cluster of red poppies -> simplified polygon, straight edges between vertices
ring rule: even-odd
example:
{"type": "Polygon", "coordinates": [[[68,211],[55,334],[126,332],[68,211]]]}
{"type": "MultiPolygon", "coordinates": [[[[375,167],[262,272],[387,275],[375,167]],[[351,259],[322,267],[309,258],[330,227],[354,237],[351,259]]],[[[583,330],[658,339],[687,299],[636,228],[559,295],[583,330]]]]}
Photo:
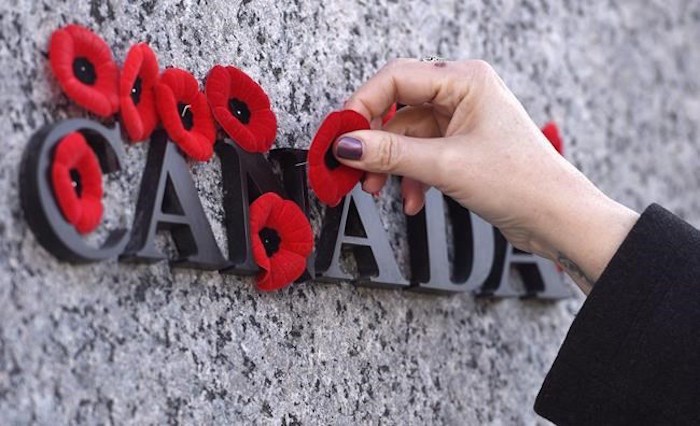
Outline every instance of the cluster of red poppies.
{"type": "MultiPolygon", "coordinates": [[[[171,67],[161,73],[156,55],[146,43],[135,44],[128,52],[120,73],[109,47],[101,37],[80,25],[69,25],[55,31],[51,36],[49,54],[51,68],[64,92],[80,106],[99,117],[109,117],[119,113],[122,125],[131,141],[146,141],[160,122],[172,141],[189,157],[198,161],[206,161],[211,158],[216,137],[215,120],[236,143],[247,151],[263,153],[269,150],[276,136],[277,122],[266,93],[255,81],[242,71],[232,66],[214,66],[208,74],[204,92],[200,91],[198,82],[190,72],[171,67]]],[[[313,234],[307,218],[295,203],[268,192],[257,199],[250,205],[253,255],[262,272],[258,277],[258,288],[269,291],[282,288],[299,277],[305,269],[306,260],[313,248],[313,234]]],[[[51,178],[58,205],[67,221],[82,235],[97,229],[102,215],[102,178],[98,159],[80,132],[68,134],[58,145],[53,158],[51,178]]]]}
{"type": "Polygon", "coordinates": [[[277,129],[276,117],[270,108],[269,98],[261,87],[241,70],[231,66],[216,66],[209,72],[204,93],[199,90],[199,83],[191,73],[177,68],[168,68],[161,74],[156,56],[147,43],[136,44],[128,52],[120,73],[106,42],[91,31],[78,25],[69,25],[54,32],[50,40],[49,55],[52,70],[66,94],[80,106],[100,117],[109,117],[119,112],[127,134],[133,142],[147,139],[160,121],[172,140],[192,159],[205,161],[212,157],[216,133],[214,118],[229,136],[244,149],[251,152],[266,152],[274,141],[277,129]]]}

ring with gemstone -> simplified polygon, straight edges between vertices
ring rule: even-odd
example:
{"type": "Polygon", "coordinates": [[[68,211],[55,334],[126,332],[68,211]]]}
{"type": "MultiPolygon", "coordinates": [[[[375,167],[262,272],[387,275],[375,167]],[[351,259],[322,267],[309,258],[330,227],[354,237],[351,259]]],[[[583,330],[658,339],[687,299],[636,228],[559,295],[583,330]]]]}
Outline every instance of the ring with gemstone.
{"type": "Polygon", "coordinates": [[[447,60],[443,58],[438,56],[427,56],[420,59],[421,62],[427,62],[431,63],[436,62],[444,62],[447,60]]]}

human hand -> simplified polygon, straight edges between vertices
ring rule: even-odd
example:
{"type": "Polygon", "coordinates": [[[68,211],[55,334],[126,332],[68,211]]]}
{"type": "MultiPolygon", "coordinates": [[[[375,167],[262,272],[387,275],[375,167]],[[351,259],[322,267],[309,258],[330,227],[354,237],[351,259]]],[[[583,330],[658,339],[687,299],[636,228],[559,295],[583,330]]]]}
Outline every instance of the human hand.
{"type": "Polygon", "coordinates": [[[342,136],[335,142],[334,151],[338,160],[349,166],[367,171],[362,189],[374,193],[381,189],[389,174],[402,175],[402,193],[406,214],[416,214],[423,207],[425,190],[431,185],[498,228],[515,247],[558,261],[587,294],[637,219],[637,214],[604,195],[582,174],[554,150],[519,102],[489,64],[482,61],[424,62],[413,59],[399,59],[389,63],[367,82],[346,103],[344,108],[356,111],[375,123],[396,101],[406,105],[380,130],[355,131],[342,136]]]}

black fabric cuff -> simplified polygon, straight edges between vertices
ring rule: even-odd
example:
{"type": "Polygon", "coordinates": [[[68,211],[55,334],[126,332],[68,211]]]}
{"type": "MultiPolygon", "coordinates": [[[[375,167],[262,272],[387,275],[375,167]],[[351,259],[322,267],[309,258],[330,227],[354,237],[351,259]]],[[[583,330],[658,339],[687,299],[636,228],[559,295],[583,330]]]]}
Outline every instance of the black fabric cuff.
{"type": "Polygon", "coordinates": [[[629,424],[636,421],[644,423],[686,421],[689,410],[684,405],[693,401],[678,400],[686,397],[682,390],[673,388],[676,374],[682,376],[698,366],[697,355],[688,355],[679,360],[677,352],[698,350],[697,338],[690,338],[687,334],[695,332],[682,316],[685,310],[700,312],[698,286],[694,285],[700,268],[696,252],[700,247],[700,234],[692,227],[655,203],[647,208],[611,260],[575,319],[536,400],[535,412],[558,424],[629,424]],[[696,259],[689,268],[688,258],[696,259]],[[673,365],[679,361],[688,365],[683,366],[673,365]]]}

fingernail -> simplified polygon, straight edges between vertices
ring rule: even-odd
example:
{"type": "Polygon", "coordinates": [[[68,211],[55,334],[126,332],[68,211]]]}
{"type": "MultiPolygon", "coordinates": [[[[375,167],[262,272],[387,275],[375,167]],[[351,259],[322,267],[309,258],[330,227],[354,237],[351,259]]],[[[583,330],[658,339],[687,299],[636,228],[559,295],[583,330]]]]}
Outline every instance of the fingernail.
{"type": "Polygon", "coordinates": [[[362,155],[362,143],[360,140],[350,137],[344,137],[338,140],[336,152],[339,157],[344,159],[353,160],[357,160],[361,159],[362,155]]]}

